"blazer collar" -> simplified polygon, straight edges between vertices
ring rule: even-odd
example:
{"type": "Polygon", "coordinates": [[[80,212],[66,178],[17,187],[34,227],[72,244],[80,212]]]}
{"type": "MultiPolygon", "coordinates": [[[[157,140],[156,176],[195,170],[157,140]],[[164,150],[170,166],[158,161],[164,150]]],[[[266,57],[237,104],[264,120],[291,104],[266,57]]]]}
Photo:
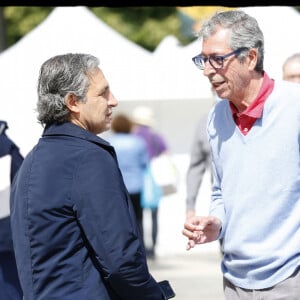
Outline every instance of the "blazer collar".
{"type": "Polygon", "coordinates": [[[50,136],[60,135],[71,136],[87,140],[94,143],[107,147],[112,148],[112,147],[107,141],[92,133],[70,122],[64,122],[66,123],[57,124],[53,124],[46,126],[44,130],[42,135],[43,137],[50,136]]]}

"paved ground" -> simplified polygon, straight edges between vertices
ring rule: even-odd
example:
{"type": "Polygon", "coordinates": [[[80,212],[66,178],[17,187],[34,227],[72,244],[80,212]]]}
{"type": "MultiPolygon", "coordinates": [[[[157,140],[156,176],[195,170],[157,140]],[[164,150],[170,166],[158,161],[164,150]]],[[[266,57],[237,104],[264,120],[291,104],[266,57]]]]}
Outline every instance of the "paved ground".
{"type": "Polygon", "coordinates": [[[176,294],[175,300],[224,300],[222,288],[222,278],[220,270],[220,258],[219,253],[205,252],[199,252],[173,255],[168,257],[166,256],[159,257],[154,260],[149,260],[149,267],[152,274],[157,281],[168,279],[170,282],[176,294]]]}

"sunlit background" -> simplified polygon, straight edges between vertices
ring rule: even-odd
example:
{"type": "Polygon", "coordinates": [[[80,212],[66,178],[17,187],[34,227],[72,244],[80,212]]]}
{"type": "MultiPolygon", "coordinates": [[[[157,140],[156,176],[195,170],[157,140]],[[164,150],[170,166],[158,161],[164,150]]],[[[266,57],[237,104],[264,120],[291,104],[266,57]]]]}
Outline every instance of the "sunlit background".
{"type": "MultiPolygon", "coordinates": [[[[120,103],[115,112],[126,112],[129,116],[136,106],[142,104],[152,108],[156,119],[155,127],[166,139],[172,158],[180,173],[180,180],[177,193],[164,198],[161,202],[159,216],[158,256],[171,258],[176,255],[185,255],[185,240],[181,233],[185,215],[185,179],[192,142],[197,122],[211,107],[215,102],[208,81],[193,64],[191,58],[199,53],[201,45],[197,37],[202,21],[217,11],[239,9],[234,7],[208,6],[180,7],[124,7],[118,8],[96,7],[11,7],[0,7],[0,119],[9,122],[7,133],[20,148],[24,156],[28,153],[42,133],[43,128],[37,123],[35,108],[37,98],[36,87],[39,68],[42,63],[51,56],[68,52],[87,52],[99,57],[100,65],[110,83],[111,88],[120,103]]],[[[277,6],[240,7],[257,19],[265,35],[265,68],[269,75],[276,80],[281,80],[281,67],[284,59],[294,52],[300,52],[300,17],[297,7],[277,6]]],[[[197,212],[204,215],[208,210],[210,190],[210,174],[206,173],[198,197],[197,212]]],[[[219,248],[217,242],[195,249],[195,253],[213,253],[215,261],[219,262],[219,248]]],[[[163,269],[152,265],[153,270],[160,276],[165,276],[163,269]]],[[[109,131],[101,135],[104,139],[111,133],[109,131]]],[[[199,276],[201,270],[195,270],[194,276],[199,276]]],[[[198,292],[199,299],[222,299],[220,298],[202,298],[198,292]]],[[[147,231],[148,225],[146,216],[145,227],[147,231]]],[[[180,298],[186,300],[195,299],[186,297],[180,298]]]]}

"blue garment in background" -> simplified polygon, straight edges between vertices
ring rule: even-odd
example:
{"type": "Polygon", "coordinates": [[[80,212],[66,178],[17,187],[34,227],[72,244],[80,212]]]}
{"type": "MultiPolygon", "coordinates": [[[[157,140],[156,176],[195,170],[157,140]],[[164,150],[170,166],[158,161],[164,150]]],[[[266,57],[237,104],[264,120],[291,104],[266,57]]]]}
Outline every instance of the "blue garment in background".
{"type": "Polygon", "coordinates": [[[141,192],[143,185],[143,174],[148,162],[148,155],[146,145],[141,138],[129,133],[114,133],[109,139],[109,141],[115,149],[118,160],[119,166],[127,189],[130,194],[137,193],[141,192]]]}

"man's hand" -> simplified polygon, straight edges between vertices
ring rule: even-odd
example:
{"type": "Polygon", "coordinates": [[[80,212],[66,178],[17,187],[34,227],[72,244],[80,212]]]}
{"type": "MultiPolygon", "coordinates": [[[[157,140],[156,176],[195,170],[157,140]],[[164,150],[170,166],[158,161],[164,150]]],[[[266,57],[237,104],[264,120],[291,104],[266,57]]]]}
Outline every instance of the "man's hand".
{"type": "Polygon", "coordinates": [[[188,241],[186,249],[189,250],[197,244],[202,244],[210,242],[217,240],[222,226],[221,222],[218,218],[211,216],[195,216],[188,219],[184,224],[184,228],[182,234],[188,238],[188,241]]]}

